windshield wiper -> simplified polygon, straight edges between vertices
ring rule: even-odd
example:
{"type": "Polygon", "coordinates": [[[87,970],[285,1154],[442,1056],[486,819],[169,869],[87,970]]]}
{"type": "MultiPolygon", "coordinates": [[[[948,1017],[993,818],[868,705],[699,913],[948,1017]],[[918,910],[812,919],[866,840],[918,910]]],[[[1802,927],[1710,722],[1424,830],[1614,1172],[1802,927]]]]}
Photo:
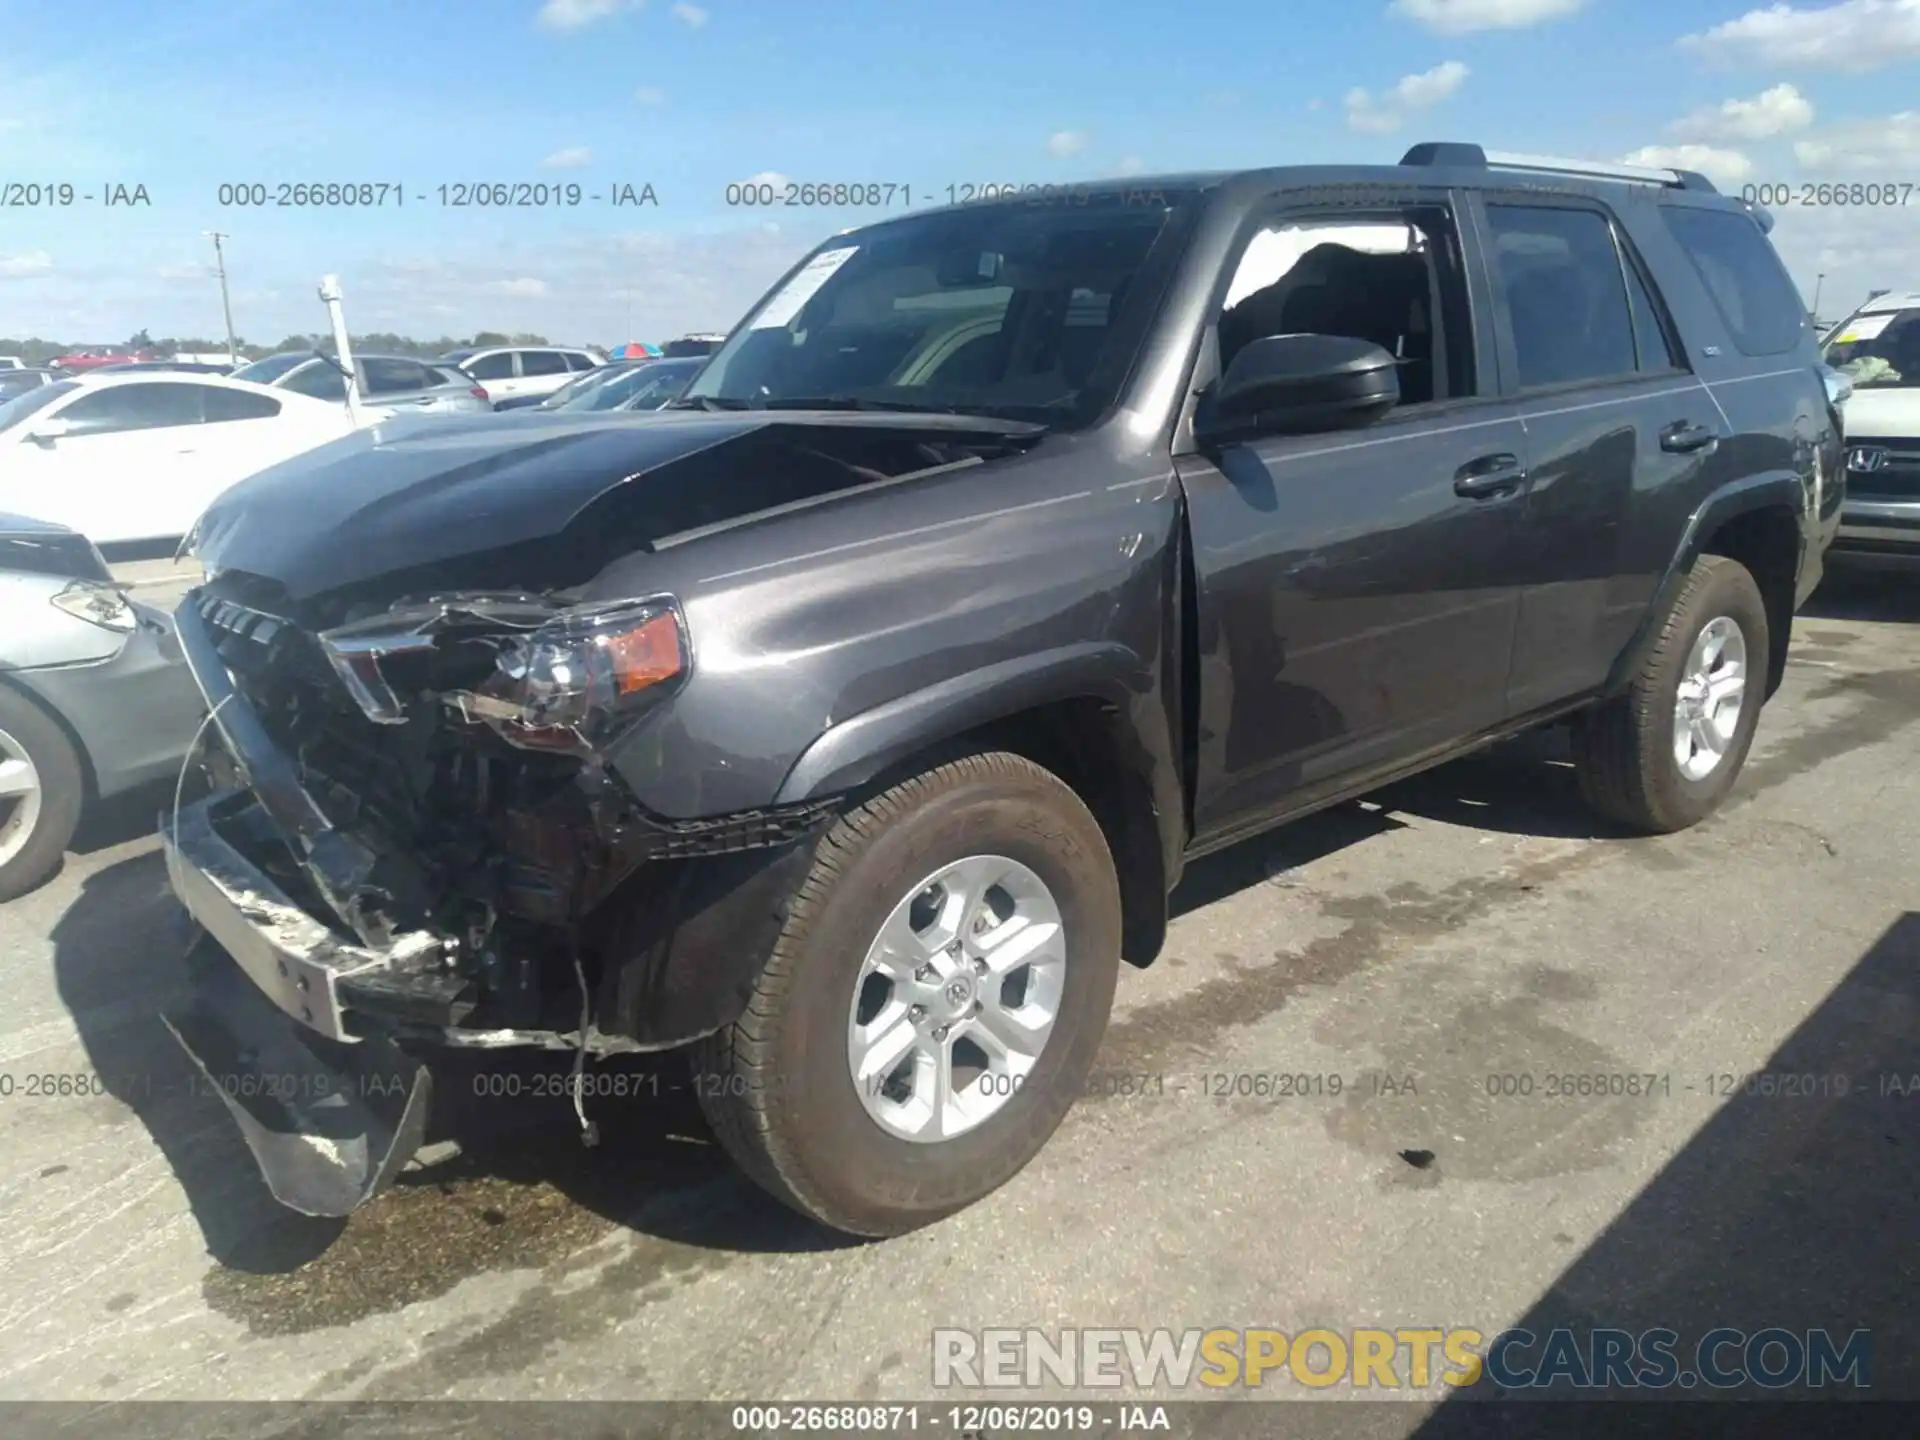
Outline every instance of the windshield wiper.
{"type": "Polygon", "coordinates": [[[731,411],[751,409],[749,401],[728,397],[703,396],[680,397],[672,401],[665,408],[699,409],[705,411],[731,411]]]}
{"type": "Polygon", "coordinates": [[[873,411],[911,413],[966,414],[956,406],[885,400],[841,395],[814,397],[781,397],[762,401],[763,408],[775,410],[873,411]]]}

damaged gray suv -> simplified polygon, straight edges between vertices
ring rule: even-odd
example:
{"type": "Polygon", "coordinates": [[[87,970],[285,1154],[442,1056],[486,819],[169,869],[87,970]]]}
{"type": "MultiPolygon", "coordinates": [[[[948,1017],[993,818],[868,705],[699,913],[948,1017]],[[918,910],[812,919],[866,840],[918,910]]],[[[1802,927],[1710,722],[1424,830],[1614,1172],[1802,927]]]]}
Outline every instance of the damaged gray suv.
{"type": "Polygon", "coordinates": [[[894,219],[833,238],[783,277],[665,412],[494,417],[356,434],[269,470],[227,492],[190,537],[208,579],[180,608],[179,631],[209,708],[209,795],[166,826],[172,884],[203,930],[194,995],[168,1022],[225,1096],[277,1196],[306,1212],[341,1215],[379,1191],[423,1142],[438,1058],[455,1048],[535,1047],[571,1054],[578,1074],[613,1053],[689,1048],[714,1131],[751,1177],[806,1215],[861,1236],[906,1232],[986,1196],[1034,1157],[1089,1081],[1122,964],[1154,959],[1187,860],[1536,725],[1566,721],[1587,797],[1623,830],[1676,831],[1709,815],[1733,787],[1840,514],[1840,428],[1801,303],[1770,245],[1767,217],[1688,172],[1586,166],[1419,145],[1397,167],[1280,169],[1039,190],[894,219]]]}

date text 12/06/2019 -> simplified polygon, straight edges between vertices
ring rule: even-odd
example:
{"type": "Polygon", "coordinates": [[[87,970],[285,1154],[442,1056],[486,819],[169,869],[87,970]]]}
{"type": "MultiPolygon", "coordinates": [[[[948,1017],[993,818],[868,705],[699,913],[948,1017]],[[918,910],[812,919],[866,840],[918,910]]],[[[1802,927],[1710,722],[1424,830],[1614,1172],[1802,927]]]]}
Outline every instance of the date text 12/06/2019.
{"type": "Polygon", "coordinates": [[[261,209],[401,209],[410,204],[465,209],[576,209],[590,205],[612,208],[657,208],[661,202],[653,183],[645,181],[608,182],[591,186],[573,182],[475,181],[444,183],[417,190],[400,181],[232,182],[217,186],[214,203],[224,208],[261,209]]]}

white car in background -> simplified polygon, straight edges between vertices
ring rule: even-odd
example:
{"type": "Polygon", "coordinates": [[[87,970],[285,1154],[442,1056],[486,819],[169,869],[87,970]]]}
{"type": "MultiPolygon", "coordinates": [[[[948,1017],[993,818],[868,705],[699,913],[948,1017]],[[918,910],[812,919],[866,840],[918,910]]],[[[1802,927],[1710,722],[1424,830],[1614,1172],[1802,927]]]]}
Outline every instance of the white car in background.
{"type": "Polygon", "coordinates": [[[1846,493],[1840,524],[1832,549],[1836,555],[1920,557],[1920,293],[1887,293],[1874,297],[1829,332],[1823,347],[1823,360],[1851,383],[1852,392],[1843,407],[1847,460],[1846,493]]]}
{"type": "Polygon", "coordinates": [[[510,345],[456,350],[442,355],[436,363],[455,365],[485,389],[491,402],[546,397],[576,377],[607,363],[607,355],[578,347],[510,345]]]}
{"type": "Polygon", "coordinates": [[[219,377],[160,371],[63,379],[36,389],[0,407],[0,509],[69,526],[103,545],[183,536],[213,499],[237,482],[279,461],[352,432],[344,407],[285,391],[219,377]]]}
{"type": "Polygon", "coordinates": [[[0,355],[0,369],[21,369],[28,368],[25,362],[21,357],[9,355],[0,355]]]}

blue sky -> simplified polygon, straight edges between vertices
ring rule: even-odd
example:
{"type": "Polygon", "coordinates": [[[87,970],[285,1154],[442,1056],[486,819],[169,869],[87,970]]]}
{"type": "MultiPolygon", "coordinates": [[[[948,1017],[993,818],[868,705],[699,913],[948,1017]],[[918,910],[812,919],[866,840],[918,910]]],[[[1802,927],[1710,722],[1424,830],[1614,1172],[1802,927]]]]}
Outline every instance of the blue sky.
{"type": "Polygon", "coordinates": [[[800,251],[863,213],[728,208],[725,185],[768,173],[801,181],[889,181],[941,199],[947,184],[1056,182],[1124,173],[1321,160],[1391,161],[1418,138],[1467,138],[1497,148],[1688,163],[1740,182],[1894,180],[1917,187],[1906,209],[1782,209],[1776,237],[1809,298],[1823,271],[1822,310],[1832,312],[1873,286],[1920,287],[1920,0],[1774,4],[1712,0],[1221,0],[1176,5],[1086,0],[842,0],[821,7],[784,0],[473,0],[460,4],[196,0],[191,4],[0,0],[0,182],[145,185],[150,208],[0,208],[0,333],[118,340],[133,331],[216,334],[222,326],[206,230],[226,231],[237,329],[256,342],[324,324],[313,285],[327,271],[343,277],[352,327],[434,334],[518,328],[600,343],[727,326],[800,251]],[[439,206],[438,185],[494,180],[654,187],[658,206],[476,212],[439,206]],[[221,183],[401,181],[406,204],[368,212],[223,209],[221,183]]]}

